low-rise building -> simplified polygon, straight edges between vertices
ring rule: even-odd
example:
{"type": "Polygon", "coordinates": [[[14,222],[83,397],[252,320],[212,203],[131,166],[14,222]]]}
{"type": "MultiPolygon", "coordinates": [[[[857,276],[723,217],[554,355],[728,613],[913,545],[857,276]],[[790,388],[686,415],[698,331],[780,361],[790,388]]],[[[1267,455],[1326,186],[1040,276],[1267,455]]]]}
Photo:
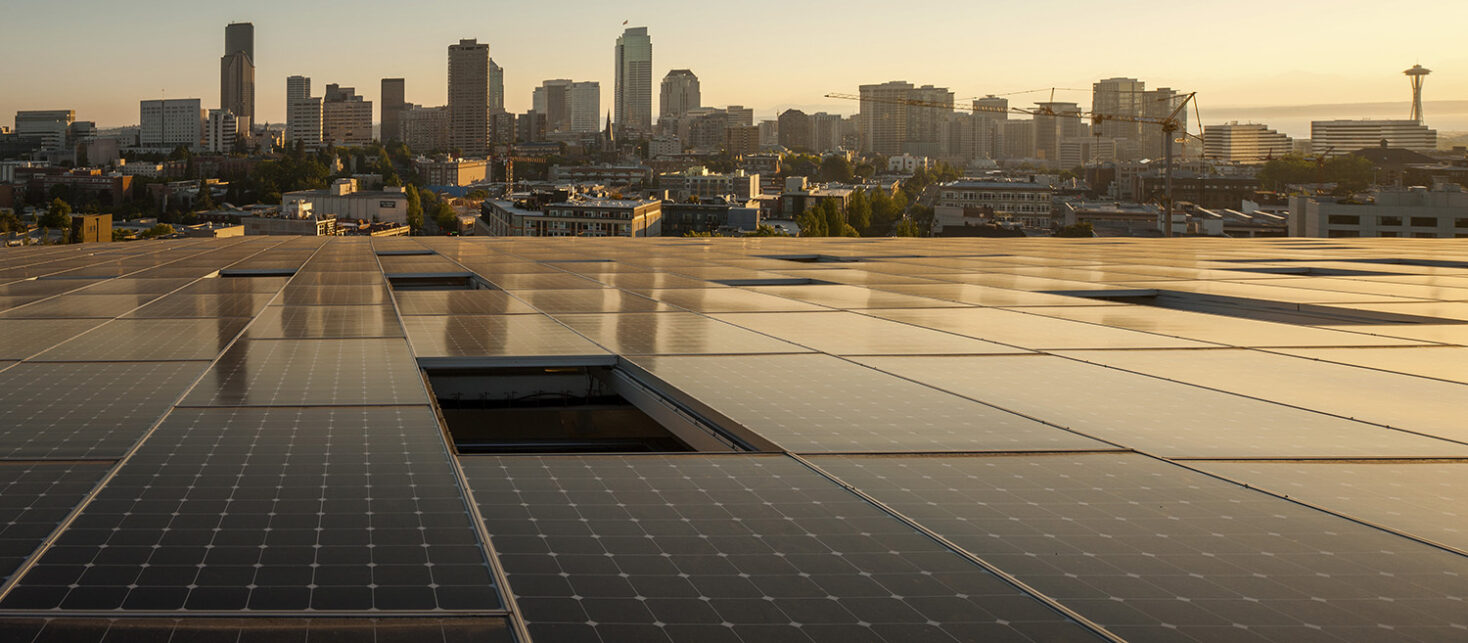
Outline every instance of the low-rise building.
{"type": "Polygon", "coordinates": [[[624,185],[643,186],[649,184],[653,179],[652,169],[642,165],[622,166],[599,165],[587,166],[566,166],[558,165],[551,168],[549,178],[552,181],[587,183],[600,183],[610,185],[624,185]]]}
{"type": "Polygon", "coordinates": [[[436,186],[465,186],[488,180],[490,172],[490,161],[486,159],[472,159],[443,157],[433,158],[420,157],[414,160],[414,169],[421,177],[425,185],[436,186]]]}
{"type": "Polygon", "coordinates": [[[1332,238],[1382,237],[1447,238],[1468,238],[1468,192],[1456,184],[1446,184],[1429,189],[1425,187],[1394,188],[1379,190],[1368,200],[1299,196],[1291,198],[1289,220],[1290,236],[1332,238]]]}
{"type": "Polygon", "coordinates": [[[658,188],[669,192],[674,200],[685,201],[691,198],[707,198],[731,196],[738,201],[747,201],[761,194],[760,176],[739,170],[729,174],[720,174],[712,173],[702,166],[696,166],[683,171],[661,174],[658,178],[658,188]]]}
{"type": "Polygon", "coordinates": [[[784,190],[780,195],[778,216],[783,219],[793,219],[824,201],[834,202],[838,208],[845,209],[856,189],[849,186],[825,185],[809,185],[805,177],[788,177],[784,190]]]}
{"type": "Polygon", "coordinates": [[[693,233],[730,233],[751,232],[757,229],[761,221],[759,209],[755,203],[742,204],[717,198],[699,200],[695,203],[664,202],[662,210],[662,236],[681,237],[693,233]]]}
{"type": "Polygon", "coordinates": [[[1226,124],[1205,126],[1203,135],[1204,143],[1204,157],[1227,162],[1250,163],[1261,163],[1290,155],[1294,150],[1294,141],[1288,136],[1261,124],[1231,122],[1226,124]]]}
{"type": "Polygon", "coordinates": [[[944,228],[971,226],[989,222],[1016,223],[1026,228],[1047,229],[1051,228],[1054,188],[1045,183],[1012,181],[985,181],[967,179],[939,185],[939,194],[934,206],[935,232],[942,232],[944,228]]]}
{"type": "Polygon", "coordinates": [[[1425,153],[1435,151],[1437,147],[1437,132],[1414,120],[1334,120],[1312,122],[1311,145],[1325,157],[1345,156],[1360,149],[1382,147],[1401,148],[1425,153]]]}
{"type": "Polygon", "coordinates": [[[574,237],[645,237],[662,236],[662,200],[621,200],[577,197],[549,203],[526,199],[512,201],[490,200],[483,204],[481,217],[483,229],[492,236],[574,237]]]}
{"type": "Polygon", "coordinates": [[[407,195],[402,187],[387,187],[380,191],[359,191],[357,181],[353,179],[340,179],[327,189],[291,192],[282,195],[282,212],[299,211],[303,204],[308,204],[315,216],[403,224],[407,223],[407,195]]]}

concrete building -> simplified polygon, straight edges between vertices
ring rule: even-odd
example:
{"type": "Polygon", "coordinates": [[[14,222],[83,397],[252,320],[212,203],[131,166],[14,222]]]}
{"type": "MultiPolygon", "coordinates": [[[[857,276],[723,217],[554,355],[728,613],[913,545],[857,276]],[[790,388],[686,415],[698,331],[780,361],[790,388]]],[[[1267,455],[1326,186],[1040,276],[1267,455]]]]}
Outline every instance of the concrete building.
{"type": "Polygon", "coordinates": [[[200,98],[180,99],[146,100],[140,102],[140,125],[139,146],[145,149],[168,152],[182,145],[193,151],[199,151],[203,135],[203,128],[206,117],[200,98]]]}
{"type": "Polygon", "coordinates": [[[75,120],[75,110],[34,110],[16,112],[14,134],[19,137],[38,137],[40,141],[40,149],[44,151],[54,151],[66,149],[68,145],[68,135],[75,120]]]}
{"type": "Polygon", "coordinates": [[[239,129],[236,116],[228,110],[217,109],[209,110],[205,128],[205,151],[216,154],[227,154],[233,151],[238,140],[239,129]]]}
{"type": "MultiPolygon", "coordinates": [[[[1175,157],[1183,158],[1188,150],[1187,139],[1183,134],[1188,131],[1189,113],[1187,108],[1178,109],[1187,97],[1173,89],[1164,87],[1148,91],[1144,94],[1142,116],[1147,119],[1158,121],[1168,119],[1176,110],[1178,122],[1182,125],[1181,131],[1175,134],[1172,142],[1175,157]]],[[[1141,129],[1142,133],[1142,158],[1161,159],[1165,157],[1164,135],[1161,126],[1150,124],[1144,124],[1141,129]]]]}
{"type": "Polygon", "coordinates": [[[749,127],[754,126],[754,112],[753,108],[747,108],[741,105],[730,105],[724,109],[729,118],[729,123],[731,127],[749,127]]]}
{"type": "Polygon", "coordinates": [[[1086,135],[1081,117],[1082,111],[1077,103],[1065,102],[1045,102],[1037,104],[1037,113],[1034,117],[1034,156],[1045,161],[1051,166],[1059,167],[1061,142],[1066,139],[1081,137],[1086,135]]]}
{"type": "Polygon", "coordinates": [[[1430,188],[1423,187],[1393,188],[1377,191],[1370,203],[1343,203],[1334,198],[1299,196],[1291,198],[1289,218],[1290,236],[1332,238],[1382,237],[1445,238],[1468,238],[1468,192],[1455,183],[1430,188]]]}
{"type": "Polygon", "coordinates": [[[1208,159],[1234,163],[1260,163],[1290,155],[1294,148],[1293,139],[1262,124],[1244,124],[1232,122],[1226,124],[1205,126],[1203,134],[1204,142],[1204,156],[1208,159]]]}
{"type": "Polygon", "coordinates": [[[546,80],[534,91],[532,99],[534,110],[545,117],[546,134],[561,133],[592,134],[599,132],[601,112],[600,103],[601,92],[599,83],[594,81],[578,82],[567,79],[546,80]]]}
{"type": "Polygon", "coordinates": [[[797,109],[789,109],[780,114],[778,120],[779,144],[787,149],[796,150],[813,150],[810,117],[802,111],[797,109]]]}
{"type": "Polygon", "coordinates": [[[449,68],[448,73],[448,106],[450,126],[449,144],[465,155],[480,156],[488,153],[490,145],[489,116],[493,102],[491,95],[491,69],[489,44],[480,44],[474,39],[466,39],[448,47],[449,68]]]}
{"type": "Polygon", "coordinates": [[[941,233],[945,228],[971,226],[989,222],[1004,222],[1017,223],[1027,228],[1046,229],[1051,228],[1053,187],[1042,183],[964,180],[940,185],[938,198],[934,205],[935,219],[935,233],[941,233]]]}
{"type": "Polygon", "coordinates": [[[759,208],[719,198],[709,198],[694,203],[680,202],[663,202],[661,234],[665,237],[681,237],[691,233],[722,233],[726,234],[752,232],[757,229],[761,221],[759,208]]]}
{"type": "Polygon", "coordinates": [[[1409,120],[1333,120],[1329,121],[1313,121],[1311,127],[1312,133],[1311,140],[1314,149],[1328,157],[1344,156],[1361,149],[1383,147],[1401,148],[1419,152],[1431,152],[1437,149],[1437,132],[1415,121],[1409,120]]]}
{"type": "Polygon", "coordinates": [[[662,80],[660,96],[660,119],[679,119],[690,110],[701,107],[701,88],[699,79],[690,69],[671,70],[662,80]]]}
{"type": "Polygon", "coordinates": [[[818,112],[809,116],[810,126],[810,148],[817,153],[836,151],[842,147],[842,129],[843,119],[840,115],[818,112]]]}
{"type": "Polygon", "coordinates": [[[419,174],[426,186],[464,186],[488,180],[490,172],[490,161],[486,159],[471,159],[442,157],[438,158],[419,157],[413,161],[415,171],[419,174]]]}
{"type": "Polygon", "coordinates": [[[759,153],[761,149],[760,140],[760,132],[757,126],[728,126],[725,130],[724,148],[727,154],[737,157],[745,156],[759,153]]]}
{"type": "Polygon", "coordinates": [[[908,132],[908,107],[899,101],[909,100],[914,85],[901,81],[893,81],[884,84],[864,85],[860,87],[860,110],[859,119],[863,152],[887,155],[903,154],[908,132]]]}
{"type": "Polygon", "coordinates": [[[220,109],[227,110],[234,114],[241,138],[250,139],[255,115],[255,66],[254,29],[252,23],[231,23],[225,29],[225,53],[221,60],[221,90],[220,109]]]}
{"type": "Polygon", "coordinates": [[[401,122],[403,141],[412,151],[424,153],[450,150],[450,119],[448,107],[428,107],[409,105],[402,114],[401,122]]]}
{"type": "Polygon", "coordinates": [[[759,138],[761,149],[775,147],[779,145],[779,133],[777,120],[767,120],[760,122],[757,126],[759,130],[759,138]]]}
{"type": "MultiPolygon", "coordinates": [[[[1148,107],[1144,104],[1148,97],[1145,82],[1132,78],[1110,78],[1093,83],[1092,113],[1100,115],[1136,119],[1141,118],[1148,107]]],[[[1110,119],[1103,119],[1096,125],[1099,131],[1095,134],[1101,138],[1116,140],[1117,156],[1122,160],[1133,160],[1141,157],[1144,145],[1142,124],[1134,121],[1110,119]]]]}
{"type": "Polygon", "coordinates": [[[290,192],[282,196],[282,212],[301,212],[304,206],[318,218],[329,217],[367,221],[405,224],[407,220],[407,197],[402,187],[387,187],[380,191],[360,191],[356,179],[339,179],[327,189],[290,192]]]}
{"type": "Polygon", "coordinates": [[[648,135],[652,134],[652,43],[646,27],[627,28],[616,41],[615,60],[614,117],[619,137],[648,135]]]}
{"type": "Polygon", "coordinates": [[[408,107],[405,98],[405,79],[399,78],[381,79],[381,101],[380,140],[384,142],[393,141],[402,141],[401,118],[403,111],[408,107]]]}
{"type": "Polygon", "coordinates": [[[658,189],[667,191],[672,199],[679,201],[686,201],[691,198],[731,197],[735,200],[742,202],[758,197],[761,193],[760,184],[761,176],[738,170],[729,174],[713,173],[701,165],[679,172],[658,175],[658,189]]]}
{"type": "Polygon", "coordinates": [[[365,145],[373,142],[373,104],[357,95],[355,88],[329,84],[326,88],[325,95],[322,101],[322,143],[328,145],[365,145]]]}
{"type": "Polygon", "coordinates": [[[1036,157],[1036,127],[1034,119],[1006,120],[998,125],[1003,134],[998,145],[1002,152],[998,158],[1009,159],[1030,159],[1036,157]]]}
{"type": "Polygon", "coordinates": [[[68,242],[73,244],[82,243],[112,243],[112,214],[85,214],[72,216],[68,237],[68,242]]]}
{"type": "Polygon", "coordinates": [[[935,157],[942,156],[946,150],[945,141],[948,137],[948,129],[955,115],[953,111],[955,94],[947,89],[926,85],[909,91],[909,100],[920,102],[924,105],[911,105],[907,107],[907,133],[902,148],[904,153],[922,156],[935,157]]]}
{"type": "Polygon", "coordinates": [[[509,201],[493,200],[483,203],[481,221],[493,236],[555,237],[661,237],[662,202],[658,200],[622,200],[573,198],[562,202],[535,204],[525,201],[509,201]]]}

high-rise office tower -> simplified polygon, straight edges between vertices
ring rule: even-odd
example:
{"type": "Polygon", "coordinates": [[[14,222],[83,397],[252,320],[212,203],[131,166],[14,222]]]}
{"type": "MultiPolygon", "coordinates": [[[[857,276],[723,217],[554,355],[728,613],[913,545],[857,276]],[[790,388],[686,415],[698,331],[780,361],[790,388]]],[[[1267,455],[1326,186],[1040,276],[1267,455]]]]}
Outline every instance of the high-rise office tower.
{"type": "Polygon", "coordinates": [[[379,139],[384,142],[391,141],[402,141],[401,120],[402,112],[406,109],[405,94],[405,80],[401,78],[383,79],[381,83],[381,129],[379,139]]]}
{"type": "Polygon", "coordinates": [[[490,137],[489,119],[492,105],[490,49],[488,44],[481,44],[473,39],[466,39],[448,47],[448,103],[450,122],[450,145],[466,155],[477,156],[488,153],[490,137]]]}
{"type": "Polygon", "coordinates": [[[545,116],[545,125],[547,133],[560,132],[569,132],[571,128],[571,114],[570,91],[573,81],[569,79],[555,79],[544,81],[541,86],[535,89],[532,100],[533,105],[536,112],[545,116]]]}
{"type": "Polygon", "coordinates": [[[287,78],[286,142],[293,144],[299,141],[308,147],[315,147],[322,142],[322,99],[311,97],[311,78],[297,75],[287,78]]]}
{"type": "Polygon", "coordinates": [[[66,148],[68,133],[75,120],[75,110],[33,110],[18,112],[15,119],[15,133],[21,136],[33,136],[41,138],[41,150],[61,150],[66,148]]]}
{"type": "Polygon", "coordinates": [[[614,95],[615,99],[614,116],[616,125],[624,137],[629,133],[650,134],[652,129],[652,43],[646,27],[627,28],[617,40],[615,50],[616,65],[614,95]]]}
{"type": "Polygon", "coordinates": [[[701,107],[701,92],[699,79],[690,69],[671,70],[661,82],[661,103],[660,118],[680,118],[690,109],[695,109],[701,107]]]}
{"type": "Polygon", "coordinates": [[[571,131],[580,134],[596,133],[600,131],[600,124],[601,112],[600,103],[601,91],[599,82],[592,81],[574,82],[569,89],[569,95],[571,131]]]}
{"type": "Polygon", "coordinates": [[[778,118],[778,132],[780,145],[790,150],[812,150],[810,118],[802,110],[790,109],[781,113],[778,118]]]}
{"type": "Polygon", "coordinates": [[[221,60],[221,108],[234,114],[241,138],[248,138],[254,121],[255,109],[255,70],[254,29],[252,23],[231,23],[226,27],[225,38],[226,44],[225,53],[221,60]]]}
{"type": "Polygon", "coordinates": [[[1142,124],[1133,120],[1142,116],[1146,110],[1147,93],[1145,83],[1133,78],[1110,78],[1093,83],[1092,113],[1098,115],[1097,130],[1093,134],[1098,138],[1115,140],[1117,147],[1117,156],[1124,160],[1141,158],[1144,150],[1144,128],[1142,124]]]}
{"type": "Polygon", "coordinates": [[[976,135],[980,138],[981,153],[986,151],[987,155],[980,158],[1000,159],[1005,157],[1004,142],[1005,123],[1009,120],[1010,108],[1008,98],[990,95],[973,101],[973,110],[977,131],[976,135]]]}
{"type": "Polygon", "coordinates": [[[505,95],[504,84],[504,69],[500,66],[491,58],[490,61],[490,109],[492,113],[497,114],[505,113],[504,100],[505,95]]]}
{"type": "Polygon", "coordinates": [[[322,139],[324,143],[338,145],[364,145],[372,143],[372,103],[357,95],[354,88],[330,84],[326,88],[322,104],[322,139]]]}
{"type": "Polygon", "coordinates": [[[859,118],[863,151],[891,156],[902,154],[907,140],[909,109],[903,101],[911,100],[910,95],[915,88],[912,84],[900,80],[877,85],[864,85],[860,87],[860,111],[859,118]]]}
{"type": "Polygon", "coordinates": [[[1081,119],[1082,111],[1078,104],[1066,102],[1039,102],[1037,113],[1034,118],[1035,138],[1035,154],[1054,167],[1059,167],[1061,143],[1065,140],[1084,135],[1084,124],[1081,119]]]}

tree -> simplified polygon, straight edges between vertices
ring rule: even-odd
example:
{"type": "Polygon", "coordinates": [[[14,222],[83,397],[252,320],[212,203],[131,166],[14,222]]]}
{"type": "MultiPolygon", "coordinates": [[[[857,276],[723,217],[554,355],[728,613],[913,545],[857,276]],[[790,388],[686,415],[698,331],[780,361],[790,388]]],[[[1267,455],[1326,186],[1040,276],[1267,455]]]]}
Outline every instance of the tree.
{"type": "Polygon", "coordinates": [[[477,189],[469,192],[465,197],[470,200],[481,201],[486,200],[489,196],[487,191],[483,189],[477,189]]]}
{"type": "Polygon", "coordinates": [[[10,233],[11,232],[21,232],[26,230],[26,227],[13,211],[9,209],[0,210],[0,232],[10,233]]]}
{"type": "Polygon", "coordinates": [[[444,233],[457,232],[459,228],[458,223],[458,216],[453,207],[444,202],[440,201],[435,205],[432,213],[432,217],[435,223],[444,233]]]}
{"type": "Polygon", "coordinates": [[[872,222],[872,212],[871,203],[865,190],[857,190],[852,195],[847,204],[846,210],[847,214],[846,218],[848,224],[864,236],[869,235],[872,222]]]}
{"type": "Polygon", "coordinates": [[[786,236],[785,234],[773,227],[765,224],[760,224],[753,233],[752,233],[747,236],[760,237],[767,237],[786,236]]]}
{"type": "Polygon", "coordinates": [[[412,230],[416,232],[422,229],[424,221],[423,214],[423,209],[418,188],[409,187],[405,192],[407,203],[407,223],[412,230]]]}
{"type": "Polygon", "coordinates": [[[901,237],[920,237],[918,224],[912,220],[904,218],[895,225],[893,231],[894,236],[901,237]]]}
{"type": "Polygon", "coordinates": [[[70,227],[71,223],[72,207],[64,200],[57,198],[52,201],[45,214],[41,215],[38,222],[43,230],[43,237],[48,236],[50,228],[62,231],[62,239],[66,238],[66,232],[70,227]]]}
{"type": "Polygon", "coordinates": [[[141,232],[141,237],[149,239],[175,234],[175,229],[172,225],[165,223],[160,223],[141,232]]]}
{"type": "Polygon", "coordinates": [[[1095,236],[1092,222],[1081,222],[1073,225],[1063,227],[1055,233],[1054,237],[1067,238],[1091,238],[1095,236]]]}
{"type": "Polygon", "coordinates": [[[206,180],[201,179],[198,186],[197,193],[197,197],[192,205],[195,210],[211,210],[215,208],[215,204],[212,197],[212,191],[206,180]]]}
{"type": "Polygon", "coordinates": [[[824,214],[819,207],[808,207],[805,211],[795,217],[795,222],[800,228],[800,237],[823,237],[828,236],[824,214]]]}
{"type": "Polygon", "coordinates": [[[853,177],[853,169],[847,158],[843,155],[832,155],[824,158],[820,164],[818,174],[820,180],[824,182],[834,182],[843,183],[850,182],[853,177]]]}

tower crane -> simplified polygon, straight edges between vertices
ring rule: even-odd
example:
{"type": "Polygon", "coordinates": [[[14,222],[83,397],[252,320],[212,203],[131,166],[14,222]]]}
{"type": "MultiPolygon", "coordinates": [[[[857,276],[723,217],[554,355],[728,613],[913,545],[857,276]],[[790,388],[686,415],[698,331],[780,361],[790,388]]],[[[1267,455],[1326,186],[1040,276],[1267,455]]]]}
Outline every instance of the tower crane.
{"type": "Polygon", "coordinates": [[[1178,133],[1182,132],[1187,137],[1202,141],[1200,137],[1186,132],[1185,112],[1189,103],[1195,100],[1196,92],[1171,97],[1168,101],[1176,101],[1176,106],[1167,117],[1161,118],[1100,113],[1085,111],[1058,113],[1048,104],[1041,104],[1033,109],[1014,107],[1003,108],[977,104],[958,107],[950,103],[911,99],[867,97],[852,94],[828,93],[826,98],[940,109],[951,111],[968,111],[975,114],[992,113],[1015,113],[1033,116],[1077,118],[1090,117],[1094,132],[1102,122],[1111,121],[1159,125],[1164,138],[1165,162],[1165,234],[1169,237],[1173,236],[1173,211],[1174,145],[1178,133]]]}

